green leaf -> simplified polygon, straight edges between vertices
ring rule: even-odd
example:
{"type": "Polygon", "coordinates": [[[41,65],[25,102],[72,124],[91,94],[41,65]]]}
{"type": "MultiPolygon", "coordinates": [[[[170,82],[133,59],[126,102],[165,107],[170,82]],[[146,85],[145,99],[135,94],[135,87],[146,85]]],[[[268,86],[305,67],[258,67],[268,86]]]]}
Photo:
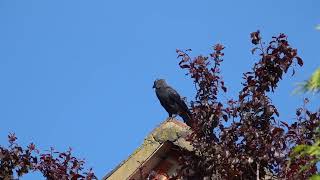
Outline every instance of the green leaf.
{"type": "Polygon", "coordinates": [[[312,180],[320,180],[320,174],[316,175],[314,175],[309,179],[312,180]]]}
{"type": "Polygon", "coordinates": [[[299,92],[316,92],[316,93],[320,92],[320,68],[318,68],[307,81],[297,84],[297,88],[295,89],[293,93],[295,94],[299,92]]]}
{"type": "Polygon", "coordinates": [[[297,145],[293,150],[294,153],[298,153],[297,154],[302,152],[302,150],[303,152],[306,147],[306,145],[297,145]]]}

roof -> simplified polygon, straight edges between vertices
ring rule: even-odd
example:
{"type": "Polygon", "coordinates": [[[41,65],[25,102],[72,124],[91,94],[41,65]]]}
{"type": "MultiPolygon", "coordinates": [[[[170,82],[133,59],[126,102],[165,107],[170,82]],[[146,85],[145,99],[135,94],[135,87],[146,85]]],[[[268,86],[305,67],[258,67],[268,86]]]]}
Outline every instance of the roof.
{"type": "Polygon", "coordinates": [[[186,141],[185,138],[191,131],[189,126],[182,122],[171,118],[168,118],[152,131],[145,139],[142,145],[135,150],[127,159],[122,162],[105,176],[103,179],[107,180],[130,179],[138,174],[141,167],[150,167],[159,161],[156,157],[160,157],[161,154],[165,153],[174,145],[186,150],[191,151],[192,147],[189,142],[186,141]]]}

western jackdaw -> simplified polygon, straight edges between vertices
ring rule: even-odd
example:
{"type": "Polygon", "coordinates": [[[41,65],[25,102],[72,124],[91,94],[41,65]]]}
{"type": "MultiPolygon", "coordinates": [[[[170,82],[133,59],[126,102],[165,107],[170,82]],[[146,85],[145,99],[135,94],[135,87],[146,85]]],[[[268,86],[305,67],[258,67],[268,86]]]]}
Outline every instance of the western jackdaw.
{"type": "Polygon", "coordinates": [[[191,124],[190,120],[191,114],[186,104],[179,95],[176,90],[169,86],[164,79],[158,79],[154,81],[153,89],[154,88],[155,88],[155,92],[160,102],[160,103],[168,113],[170,118],[174,115],[179,115],[183,119],[186,124],[190,126],[191,124]]]}

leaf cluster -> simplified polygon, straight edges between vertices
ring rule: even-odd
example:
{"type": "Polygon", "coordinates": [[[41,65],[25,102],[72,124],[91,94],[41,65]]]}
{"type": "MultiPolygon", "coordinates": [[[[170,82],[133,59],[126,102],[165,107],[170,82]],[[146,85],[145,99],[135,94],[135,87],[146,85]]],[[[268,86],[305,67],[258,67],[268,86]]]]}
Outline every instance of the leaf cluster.
{"type": "Polygon", "coordinates": [[[40,153],[40,151],[36,149],[36,146],[32,143],[25,149],[16,143],[17,138],[14,133],[8,135],[9,146],[8,148],[0,146],[0,179],[14,179],[23,176],[23,175],[33,171],[37,171],[41,172],[46,179],[51,180],[59,179],[64,180],[71,180],[84,179],[88,180],[97,179],[92,170],[84,171],[84,160],[80,160],[73,156],[71,149],[65,152],[57,152],[52,148],[46,153],[40,153]]]}
{"type": "Polygon", "coordinates": [[[180,68],[185,69],[194,82],[196,91],[195,100],[191,101],[193,132],[188,139],[195,149],[194,157],[187,157],[188,166],[182,166],[194,170],[186,176],[192,176],[215,179],[257,179],[266,177],[289,178],[306,178],[316,171],[315,164],[302,171],[297,167],[310,160],[309,157],[303,157],[291,162],[289,155],[295,145],[305,143],[313,144],[318,133],[314,131],[319,126],[320,112],[311,112],[305,109],[297,109],[297,121],[290,125],[285,121],[279,120],[279,112],[269,97],[275,90],[285,74],[292,68],[292,76],[295,72],[294,65],[303,66],[303,61],[298,55],[297,50],[291,47],[284,33],[274,37],[267,45],[261,40],[260,31],[251,33],[251,41],[254,46],[252,53],[258,55],[258,60],[250,71],[243,74],[243,87],[236,99],[232,99],[222,102],[219,97],[220,92],[226,93],[227,89],[221,75],[220,66],[223,61],[223,52],[224,46],[220,44],[213,46],[213,52],[206,56],[197,56],[193,58],[189,55],[191,50],[177,50],[180,68]]]}

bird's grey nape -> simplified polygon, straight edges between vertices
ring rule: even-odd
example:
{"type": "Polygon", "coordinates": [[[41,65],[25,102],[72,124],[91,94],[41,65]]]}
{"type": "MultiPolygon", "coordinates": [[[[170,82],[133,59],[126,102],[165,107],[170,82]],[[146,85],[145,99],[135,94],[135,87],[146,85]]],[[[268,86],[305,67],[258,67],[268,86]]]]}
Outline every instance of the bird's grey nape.
{"type": "Polygon", "coordinates": [[[153,88],[159,88],[168,86],[165,80],[166,79],[156,79],[154,82],[153,88]]]}

